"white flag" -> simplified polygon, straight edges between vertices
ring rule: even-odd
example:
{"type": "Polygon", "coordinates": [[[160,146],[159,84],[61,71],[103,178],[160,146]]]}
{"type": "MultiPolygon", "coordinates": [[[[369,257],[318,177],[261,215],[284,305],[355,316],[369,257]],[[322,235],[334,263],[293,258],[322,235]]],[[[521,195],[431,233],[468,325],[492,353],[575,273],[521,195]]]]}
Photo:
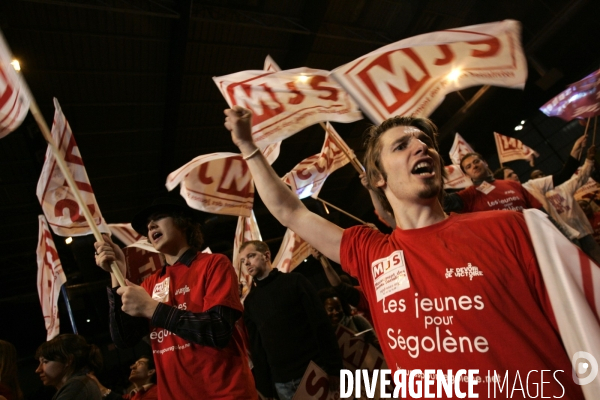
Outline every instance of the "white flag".
{"type": "Polygon", "coordinates": [[[307,158],[301,162],[281,179],[291,187],[301,199],[311,196],[317,197],[327,177],[336,170],[349,163],[350,160],[331,136],[337,136],[343,145],[347,147],[346,151],[353,156],[353,153],[335,131],[331,125],[328,125],[323,146],[320,153],[307,158]]]}
{"type": "Polygon", "coordinates": [[[66,283],[66,278],[50,231],[43,215],[39,215],[39,230],[37,252],[36,250],[38,267],[37,282],[38,292],[47,332],[47,340],[50,340],[59,334],[60,328],[60,323],[57,304],[62,285],[66,283]]]}
{"type": "Polygon", "coordinates": [[[267,56],[264,63],[263,70],[265,71],[274,72],[281,71],[281,69],[278,65],[270,55],[267,55],[267,56]]]}
{"type": "Polygon", "coordinates": [[[494,131],[494,135],[498,153],[499,160],[501,164],[507,162],[521,159],[529,161],[530,164],[533,168],[534,162],[534,157],[538,157],[539,155],[536,151],[524,145],[520,140],[499,134],[494,131]]]}
{"type": "Polygon", "coordinates": [[[357,105],[339,85],[328,77],[328,71],[305,68],[274,72],[256,71],[245,71],[225,76],[215,77],[213,79],[230,107],[237,105],[250,109],[253,113],[252,124],[252,132],[254,140],[261,148],[268,144],[280,141],[311,125],[322,121],[353,122],[363,118],[357,105]]]}
{"type": "Polygon", "coordinates": [[[305,259],[310,255],[310,245],[298,235],[289,229],[287,229],[282,241],[279,251],[272,263],[273,267],[278,269],[280,271],[285,273],[290,272],[294,269],[305,259]]]}
{"type": "Polygon", "coordinates": [[[528,209],[523,211],[531,237],[537,258],[563,343],[568,355],[572,362],[572,375],[576,383],[580,384],[586,399],[600,399],[600,379],[595,378],[599,371],[597,358],[600,358],[600,268],[595,264],[576,246],[572,243],[552,224],[544,213],[538,210],[528,209]]]}
{"type": "Polygon", "coordinates": [[[473,153],[475,151],[471,147],[462,137],[459,133],[456,133],[454,141],[449,153],[451,160],[454,165],[460,165],[460,162],[463,156],[469,153],[473,153]]]}
{"type": "Polygon", "coordinates": [[[527,67],[520,40],[520,25],[518,21],[506,20],[501,22],[490,23],[429,33],[405,39],[381,48],[332,71],[332,75],[352,96],[373,122],[380,123],[393,115],[429,116],[443,100],[446,94],[464,88],[477,85],[493,85],[523,89],[527,75],[527,67]]]}
{"type": "Polygon", "coordinates": [[[108,225],[113,235],[117,237],[121,242],[127,246],[134,244],[142,239],[147,239],[142,235],[141,235],[134,230],[130,223],[119,223],[115,224],[110,224],[108,225]]]}
{"type": "Polygon", "coordinates": [[[473,185],[471,179],[467,176],[466,176],[458,165],[449,165],[445,166],[446,174],[447,176],[444,181],[444,189],[462,189],[473,185]]]}
{"type": "MultiPolygon", "coordinates": [[[[80,208],[64,177],[50,148],[48,147],[42,172],[37,187],[36,193],[50,226],[55,234],[62,236],[81,236],[93,233],[85,218],[83,212],[80,208]]],[[[82,197],[90,212],[98,229],[102,232],[111,234],[109,229],[101,214],[85,169],[82,158],[68,122],[63,114],[57,99],[54,99],[55,111],[54,122],[52,128],[52,136],[72,175],[82,197]]]]}
{"type": "Polygon", "coordinates": [[[248,293],[252,282],[252,277],[248,272],[245,266],[240,263],[239,251],[240,247],[244,242],[257,240],[262,242],[262,239],[253,210],[250,217],[238,217],[238,222],[235,233],[233,249],[233,255],[232,259],[234,268],[238,276],[238,280],[243,286],[241,299],[244,299],[248,293]]]}
{"type": "Polygon", "coordinates": [[[0,31],[0,138],[2,138],[17,128],[22,122],[26,116],[29,109],[30,100],[28,94],[28,92],[20,78],[11,64],[12,60],[12,54],[0,31]]]}

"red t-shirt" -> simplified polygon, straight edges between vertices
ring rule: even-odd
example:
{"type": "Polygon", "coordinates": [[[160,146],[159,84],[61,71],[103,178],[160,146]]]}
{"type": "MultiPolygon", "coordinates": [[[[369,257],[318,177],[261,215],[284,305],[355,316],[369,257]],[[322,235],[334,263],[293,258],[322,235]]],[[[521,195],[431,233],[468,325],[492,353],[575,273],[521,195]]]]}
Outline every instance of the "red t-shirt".
{"type": "MultiPolygon", "coordinates": [[[[233,329],[233,335],[226,348],[218,349],[193,343],[179,337],[165,329],[151,326],[150,335],[154,358],[157,368],[158,391],[160,399],[256,399],[256,393],[246,353],[238,329],[233,329]]],[[[166,272],[162,277],[159,270],[143,282],[142,286],[151,296],[156,285],[168,286],[168,298],[164,303],[178,308],[196,313],[204,312],[217,305],[226,306],[242,312],[242,306],[239,300],[237,279],[230,262],[224,255],[199,253],[189,267],[179,262],[166,268],[166,272]]]]}
{"type": "MultiPolygon", "coordinates": [[[[541,381],[540,370],[552,370],[544,374],[544,396],[561,396],[563,389],[551,375],[557,370],[556,377],[565,388],[565,398],[582,399],[581,389],[572,381],[570,361],[561,343],[522,213],[501,211],[497,213],[453,214],[442,222],[420,229],[406,230],[396,229],[390,236],[364,226],[344,230],[340,253],[342,268],[358,278],[369,302],[375,328],[387,363],[392,370],[401,369],[451,369],[454,375],[460,369],[478,369],[482,382],[474,387],[480,398],[488,398],[487,375],[495,370],[503,379],[507,371],[511,390],[518,374],[525,387],[528,371],[538,370],[528,377],[531,397],[541,381]]],[[[522,392],[517,389],[512,398],[521,398],[522,392]]]]}
{"type": "Polygon", "coordinates": [[[490,183],[485,182],[478,186],[471,186],[458,192],[464,204],[464,208],[460,212],[468,212],[498,210],[509,210],[522,212],[525,209],[530,208],[543,209],[542,204],[525,189],[520,183],[507,180],[499,180],[497,179],[490,183]]]}

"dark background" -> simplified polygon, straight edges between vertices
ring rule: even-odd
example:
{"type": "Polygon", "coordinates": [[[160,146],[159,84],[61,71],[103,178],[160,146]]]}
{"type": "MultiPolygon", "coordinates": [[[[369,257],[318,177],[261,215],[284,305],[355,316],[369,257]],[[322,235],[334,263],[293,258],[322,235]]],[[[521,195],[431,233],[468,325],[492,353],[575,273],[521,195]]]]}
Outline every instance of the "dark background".
{"type": "MultiPolygon", "coordinates": [[[[4,0],[0,2],[0,26],[49,125],[54,113],[52,97],[58,98],[74,132],[103,216],[110,223],[129,222],[133,214],[157,195],[163,194],[166,175],[198,155],[226,151],[237,152],[222,124],[226,104],[211,78],[244,70],[261,69],[268,54],[284,69],[306,66],[328,71],[389,43],[418,34],[510,18],[523,22],[522,40],[530,67],[525,90],[474,87],[450,94],[431,117],[440,127],[442,153],[446,160],[456,131],[460,133],[476,150],[486,156],[492,169],[499,167],[492,132],[514,136],[541,154],[535,165],[548,173],[556,172],[564,162],[575,139],[584,132],[581,124],[544,116],[537,109],[571,83],[599,68],[599,30],[600,2],[593,0],[353,0],[221,0],[217,1],[123,0],[4,0]],[[526,120],[522,131],[513,130],[522,120],[526,120]]],[[[40,393],[33,354],[46,335],[36,289],[37,264],[35,255],[40,208],[35,192],[47,145],[30,115],[19,128],[0,142],[0,337],[17,345],[26,393],[40,393]]],[[[106,365],[104,379],[112,383],[144,349],[120,351],[113,348],[107,330],[106,275],[93,265],[91,238],[81,237],[68,246],[61,237],[54,237],[68,280],[68,291],[78,331],[103,349],[106,365]]],[[[350,165],[329,176],[320,197],[367,221],[377,222],[368,196],[350,165]]],[[[321,150],[323,130],[315,125],[285,140],[274,167],[281,176],[304,158],[321,150]]],[[[230,255],[237,217],[204,214],[205,237],[212,250],[230,255]]],[[[276,253],[285,229],[270,216],[257,196],[254,208],[262,235],[276,253]]],[[[343,139],[362,157],[361,135],[370,123],[365,120],[350,124],[334,124],[343,139]]],[[[357,223],[332,209],[326,217],[346,228],[357,223]]],[[[510,163],[524,182],[532,169],[524,160],[510,163]]],[[[61,298],[61,332],[70,332],[70,323],[61,298]]],[[[308,206],[325,215],[321,206],[307,199],[308,206]]]]}

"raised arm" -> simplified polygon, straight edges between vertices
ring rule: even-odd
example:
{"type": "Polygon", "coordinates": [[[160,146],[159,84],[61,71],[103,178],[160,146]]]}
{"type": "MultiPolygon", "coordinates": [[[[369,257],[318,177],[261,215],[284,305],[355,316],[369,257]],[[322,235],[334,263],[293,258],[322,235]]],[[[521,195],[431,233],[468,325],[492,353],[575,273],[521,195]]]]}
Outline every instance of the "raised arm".
{"type": "Polygon", "coordinates": [[[251,136],[251,121],[252,115],[250,111],[238,106],[225,110],[225,127],[231,131],[233,143],[239,148],[247,163],[261,198],[273,216],[275,216],[281,224],[289,228],[332,260],[339,262],[340,258],[339,253],[343,229],[314,213],[310,212],[292,191],[283,183],[258,149],[251,136]]]}

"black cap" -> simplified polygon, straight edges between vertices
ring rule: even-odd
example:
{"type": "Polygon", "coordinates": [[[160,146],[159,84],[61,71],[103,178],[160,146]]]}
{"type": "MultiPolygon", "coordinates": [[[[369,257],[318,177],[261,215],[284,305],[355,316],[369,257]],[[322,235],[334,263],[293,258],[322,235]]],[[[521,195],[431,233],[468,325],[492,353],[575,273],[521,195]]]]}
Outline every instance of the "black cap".
{"type": "Polygon", "coordinates": [[[148,232],[147,226],[148,224],[148,218],[154,214],[159,213],[166,213],[177,212],[189,217],[193,220],[197,219],[195,214],[191,208],[187,206],[184,200],[180,197],[160,197],[153,200],[151,204],[137,213],[133,218],[131,224],[135,231],[140,234],[146,236],[148,232]]]}

